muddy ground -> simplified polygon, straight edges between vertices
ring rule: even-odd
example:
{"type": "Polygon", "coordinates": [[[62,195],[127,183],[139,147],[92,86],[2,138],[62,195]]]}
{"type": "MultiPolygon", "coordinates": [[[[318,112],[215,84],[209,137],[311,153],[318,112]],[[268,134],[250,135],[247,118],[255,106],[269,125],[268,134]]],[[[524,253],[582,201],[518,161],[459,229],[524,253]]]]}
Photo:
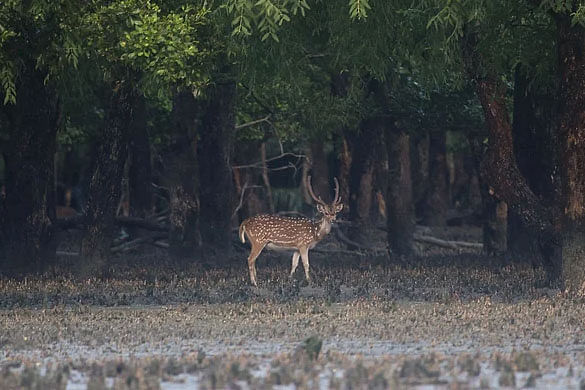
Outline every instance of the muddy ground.
{"type": "MultiPolygon", "coordinates": [[[[585,388],[585,302],[547,287],[543,269],[511,258],[490,258],[474,252],[461,252],[421,248],[422,256],[406,260],[365,253],[358,255],[335,252],[311,253],[312,285],[303,281],[301,265],[293,279],[288,278],[290,255],[264,252],[258,262],[259,288],[249,286],[244,249],[236,249],[235,262],[220,260],[178,265],[171,263],[163,249],[143,249],[116,257],[111,279],[77,282],[66,276],[0,281],[0,389],[35,388],[99,389],[268,388],[426,388],[585,388]]],[[[326,251],[339,247],[331,240],[319,247],[326,251]]],[[[71,265],[63,264],[60,274],[71,265]]]]}

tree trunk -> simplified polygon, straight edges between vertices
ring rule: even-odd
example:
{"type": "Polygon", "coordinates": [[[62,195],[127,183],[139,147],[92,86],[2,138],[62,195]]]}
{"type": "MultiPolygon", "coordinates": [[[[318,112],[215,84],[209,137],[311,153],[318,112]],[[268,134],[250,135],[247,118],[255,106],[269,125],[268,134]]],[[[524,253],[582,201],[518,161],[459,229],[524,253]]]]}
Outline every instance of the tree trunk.
{"type": "Polygon", "coordinates": [[[387,215],[386,194],[388,187],[388,179],[389,171],[387,151],[384,135],[384,129],[380,128],[378,138],[379,142],[375,143],[372,153],[375,157],[374,164],[372,203],[370,210],[370,221],[373,226],[378,226],[380,223],[384,225],[387,221],[387,215]]]}
{"type": "Polygon", "coordinates": [[[483,241],[483,252],[490,255],[499,255],[504,254],[507,250],[507,222],[508,208],[506,203],[494,197],[490,191],[489,182],[487,181],[481,168],[481,163],[485,158],[485,152],[483,146],[483,133],[470,131],[468,134],[468,139],[474,162],[475,167],[478,173],[478,178],[481,198],[483,241]]]}
{"type": "Polygon", "coordinates": [[[169,143],[163,151],[163,158],[164,170],[162,183],[168,188],[170,201],[169,253],[172,258],[179,261],[192,256],[201,244],[201,237],[199,227],[199,215],[200,211],[199,194],[199,171],[197,155],[197,118],[199,107],[197,102],[191,91],[182,91],[175,95],[173,103],[172,118],[173,124],[169,143]]]}
{"type": "MultiPolygon", "coordinates": [[[[520,65],[515,69],[514,100],[514,117],[513,126],[514,152],[519,169],[533,192],[549,207],[558,202],[560,189],[560,183],[556,172],[558,164],[557,158],[556,121],[556,106],[553,99],[549,95],[541,96],[529,87],[530,81],[520,65]]],[[[521,219],[511,211],[509,221],[509,237],[510,249],[515,255],[542,261],[542,257],[538,243],[534,241],[528,229],[523,225],[521,219]]]]}
{"type": "Polygon", "coordinates": [[[429,175],[429,185],[425,197],[425,206],[423,210],[423,224],[430,226],[446,226],[446,218],[449,202],[449,196],[448,175],[446,155],[446,130],[434,128],[430,131],[429,144],[429,165],[428,169],[429,175]]]}
{"type": "Polygon", "coordinates": [[[413,236],[415,226],[410,157],[410,138],[408,134],[393,123],[390,117],[385,125],[385,136],[387,151],[389,172],[388,179],[388,188],[386,197],[388,238],[389,247],[393,254],[400,256],[410,256],[413,252],[413,236]]]}
{"type": "Polygon", "coordinates": [[[199,165],[200,169],[201,233],[204,245],[209,245],[226,254],[231,252],[231,241],[232,235],[231,228],[232,214],[235,206],[233,196],[234,189],[231,165],[231,158],[235,129],[235,118],[236,86],[234,81],[217,83],[208,89],[207,103],[202,121],[202,125],[198,150],[199,165]]]}
{"type": "Polygon", "coordinates": [[[374,172],[376,160],[381,156],[375,156],[375,146],[376,142],[383,142],[383,130],[384,126],[383,119],[378,117],[365,120],[361,124],[359,134],[348,137],[352,145],[352,163],[350,171],[350,179],[349,216],[353,225],[349,232],[351,240],[361,244],[369,245],[371,229],[374,228],[371,219],[371,215],[372,199],[374,195],[374,172]]]}
{"type": "Polygon", "coordinates": [[[347,137],[343,134],[342,140],[340,156],[340,170],[339,174],[340,190],[340,195],[344,204],[344,209],[341,213],[348,214],[350,211],[349,207],[350,193],[350,176],[352,161],[352,155],[349,143],[347,137]]]}
{"type": "MultiPolygon", "coordinates": [[[[254,215],[270,212],[273,212],[268,192],[264,183],[264,168],[260,169],[254,167],[252,168],[242,168],[234,169],[234,177],[237,195],[241,203],[238,213],[240,222],[254,215]]],[[[237,165],[247,165],[257,162],[260,158],[263,143],[259,141],[240,141],[234,155],[234,160],[237,165]]]]}
{"type": "Polygon", "coordinates": [[[106,275],[110,252],[110,248],[115,228],[114,221],[121,194],[121,182],[127,155],[129,137],[132,126],[132,112],[136,92],[127,80],[113,85],[107,117],[104,128],[98,136],[97,143],[96,160],[90,184],[88,202],[86,208],[86,222],[81,247],[81,254],[82,258],[78,272],[81,278],[106,275]]]}
{"type": "Polygon", "coordinates": [[[56,150],[56,136],[58,125],[58,100],[54,91],[44,83],[45,74],[35,68],[35,63],[29,62],[24,64],[24,69],[17,81],[17,104],[2,106],[6,118],[9,138],[4,151],[6,184],[5,188],[4,213],[0,230],[0,248],[3,249],[4,261],[0,268],[7,274],[21,274],[31,272],[43,272],[55,259],[55,244],[52,240],[54,232],[52,222],[55,218],[54,157],[56,150]]]}
{"type": "Polygon", "coordinates": [[[553,227],[553,215],[550,209],[546,208],[531,190],[516,163],[513,150],[512,130],[505,100],[505,87],[500,80],[485,69],[479,52],[477,48],[477,35],[473,32],[466,29],[462,42],[462,53],[466,70],[474,85],[479,99],[483,109],[489,135],[489,143],[487,151],[482,162],[481,171],[487,182],[490,192],[497,198],[506,202],[508,206],[519,216],[526,227],[530,229],[538,242],[543,246],[545,255],[545,264],[549,280],[553,285],[557,282],[560,275],[560,258],[555,250],[550,249],[557,245],[558,238],[553,227]]]}
{"type": "Polygon", "coordinates": [[[530,189],[526,181],[520,172],[514,158],[513,149],[512,131],[508,112],[505,101],[505,86],[484,68],[477,46],[477,37],[475,33],[466,31],[462,44],[462,50],[466,70],[474,85],[479,99],[483,109],[489,135],[489,144],[480,168],[487,181],[490,188],[496,197],[506,201],[510,206],[534,232],[549,234],[551,230],[551,219],[549,210],[545,209],[536,196],[530,189]]]}
{"type": "Polygon", "coordinates": [[[152,215],[153,209],[152,166],[150,144],[147,128],[146,117],[146,105],[144,97],[139,96],[135,106],[132,131],[129,148],[129,193],[130,215],[142,218],[152,215]]]}
{"type": "Polygon", "coordinates": [[[273,215],[275,212],[275,205],[273,196],[272,191],[272,187],[270,182],[269,173],[267,162],[266,142],[262,142],[260,149],[261,158],[262,164],[262,174],[261,174],[267,201],[269,210],[273,215]]]}
{"type": "Polygon", "coordinates": [[[506,253],[508,246],[507,235],[508,219],[508,208],[506,203],[500,200],[493,198],[489,192],[486,185],[482,182],[483,234],[483,252],[489,255],[502,255],[506,253]]]}
{"type": "Polygon", "coordinates": [[[409,137],[411,141],[410,150],[411,168],[412,182],[413,202],[415,209],[415,215],[417,219],[422,219],[425,208],[425,196],[428,191],[429,183],[429,135],[428,131],[420,131],[409,137]]]}
{"type": "Polygon", "coordinates": [[[473,198],[478,196],[474,193],[479,190],[473,186],[477,185],[474,183],[476,170],[474,166],[473,158],[469,150],[454,152],[453,155],[453,168],[452,172],[453,176],[451,182],[451,202],[453,207],[458,210],[473,210],[476,205],[473,198]]]}
{"type": "Polygon", "coordinates": [[[560,114],[559,138],[561,149],[561,168],[563,224],[562,259],[562,277],[566,289],[573,293],[584,295],[585,291],[585,93],[585,30],[580,24],[571,25],[571,17],[567,16],[557,16],[558,52],[558,58],[560,70],[560,99],[563,103],[560,108],[560,114]]]}
{"type": "Polygon", "coordinates": [[[317,196],[321,197],[322,200],[328,204],[331,203],[332,198],[330,193],[331,189],[329,182],[329,170],[327,158],[324,148],[323,142],[319,140],[313,140],[310,144],[310,160],[311,164],[312,186],[314,191],[317,196]]]}

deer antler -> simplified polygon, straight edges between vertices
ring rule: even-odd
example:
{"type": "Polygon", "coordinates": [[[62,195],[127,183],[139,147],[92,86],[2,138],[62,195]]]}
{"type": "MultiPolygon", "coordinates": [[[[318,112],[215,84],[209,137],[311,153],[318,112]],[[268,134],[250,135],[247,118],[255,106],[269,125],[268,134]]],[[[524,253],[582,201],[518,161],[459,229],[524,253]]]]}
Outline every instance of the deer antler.
{"type": "Polygon", "coordinates": [[[335,184],[335,196],[333,202],[333,204],[337,204],[341,202],[341,199],[339,195],[340,186],[339,185],[338,180],[335,176],[334,180],[335,184]]]}
{"type": "Polygon", "coordinates": [[[307,176],[307,188],[309,192],[309,193],[314,201],[322,205],[325,205],[325,201],[324,203],[321,198],[316,196],[313,191],[311,183],[311,175],[307,176]]]}

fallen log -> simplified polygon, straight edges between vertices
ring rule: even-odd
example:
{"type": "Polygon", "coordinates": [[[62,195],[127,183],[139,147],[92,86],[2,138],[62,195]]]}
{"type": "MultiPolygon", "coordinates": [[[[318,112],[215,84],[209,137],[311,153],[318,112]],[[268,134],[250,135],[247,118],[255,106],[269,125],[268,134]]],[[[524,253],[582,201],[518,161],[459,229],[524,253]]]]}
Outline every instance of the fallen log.
{"type": "Polygon", "coordinates": [[[135,248],[142,244],[147,243],[156,243],[159,239],[167,238],[168,234],[151,234],[151,235],[139,237],[129,241],[116,246],[111,247],[110,250],[113,253],[121,252],[125,252],[135,248]]]}
{"type": "MultiPolygon", "coordinates": [[[[115,220],[116,225],[124,227],[136,227],[151,231],[162,232],[168,231],[168,227],[158,222],[164,220],[165,216],[160,216],[155,219],[147,219],[134,217],[118,216],[115,220]]],[[[55,223],[56,227],[63,230],[75,228],[81,228],[85,220],[85,215],[79,215],[77,216],[57,219],[55,223]]]]}
{"type": "Polygon", "coordinates": [[[451,249],[471,248],[476,249],[483,249],[483,244],[475,242],[454,241],[444,240],[430,236],[426,236],[415,234],[413,237],[414,241],[421,242],[438,246],[451,249]]]}

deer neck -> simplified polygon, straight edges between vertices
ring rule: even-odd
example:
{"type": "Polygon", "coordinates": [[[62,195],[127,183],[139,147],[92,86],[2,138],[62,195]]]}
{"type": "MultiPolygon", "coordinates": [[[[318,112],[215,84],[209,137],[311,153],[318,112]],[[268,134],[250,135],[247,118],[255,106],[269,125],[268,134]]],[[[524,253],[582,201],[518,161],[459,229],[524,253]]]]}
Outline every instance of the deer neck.
{"type": "Polygon", "coordinates": [[[331,222],[329,221],[324,217],[323,216],[320,220],[315,223],[316,227],[316,237],[317,241],[319,241],[323,239],[331,230],[331,222]]]}

